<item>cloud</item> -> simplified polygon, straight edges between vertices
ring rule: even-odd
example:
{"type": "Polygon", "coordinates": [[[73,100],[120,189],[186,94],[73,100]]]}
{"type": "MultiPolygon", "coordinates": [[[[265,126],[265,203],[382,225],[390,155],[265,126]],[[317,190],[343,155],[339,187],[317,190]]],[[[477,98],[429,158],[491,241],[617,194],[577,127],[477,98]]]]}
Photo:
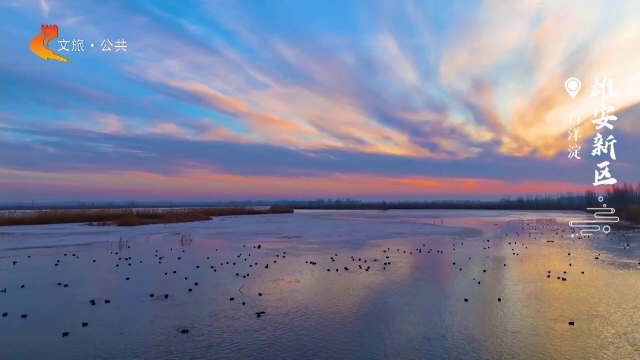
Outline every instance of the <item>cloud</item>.
{"type": "MultiPolygon", "coordinates": [[[[630,90],[639,73],[632,65],[640,55],[640,51],[629,51],[626,57],[600,57],[584,53],[586,46],[595,45],[593,54],[628,48],[638,36],[624,6],[610,7],[603,13],[621,18],[620,27],[602,26],[598,11],[582,6],[564,17],[566,6],[528,1],[506,4],[487,0],[478,8],[478,14],[465,24],[451,22],[451,36],[438,39],[424,22],[427,10],[412,2],[407,2],[413,33],[402,32],[384,22],[379,22],[375,33],[364,36],[352,46],[341,46],[336,43],[313,41],[303,44],[276,37],[260,29],[264,24],[246,13],[244,8],[228,2],[204,7],[216,24],[227,32],[217,35],[203,30],[203,19],[196,16],[189,20],[170,14],[161,8],[124,4],[119,16],[137,22],[143,47],[138,47],[134,60],[124,66],[130,79],[172,99],[219,113],[240,123],[254,140],[300,149],[340,148],[346,150],[431,158],[460,158],[481,156],[484,152],[498,152],[507,156],[535,156],[552,157],[565,150],[565,143],[557,140],[566,130],[556,125],[569,109],[570,100],[556,85],[563,83],[566,71],[575,67],[577,58],[586,54],[589,58],[581,71],[591,76],[608,64],[622,80],[623,91],[630,90]],[[420,65],[420,50],[432,50],[427,65],[420,65]],[[596,30],[608,34],[608,41],[592,40],[596,30]],[[596,21],[590,23],[585,14],[595,15],[596,21]]],[[[613,106],[625,108],[639,101],[635,95],[615,102],[613,106]]],[[[591,111],[589,103],[581,99],[580,111],[591,111]]],[[[606,6],[603,2],[591,0],[595,8],[606,6]]],[[[592,135],[586,127],[584,135],[592,135]]]]}
{"type": "Polygon", "coordinates": [[[171,200],[175,199],[204,201],[209,200],[256,199],[308,199],[311,193],[314,197],[335,198],[354,197],[366,199],[406,199],[410,200],[454,198],[496,198],[513,194],[545,194],[581,190],[576,184],[526,182],[515,184],[499,181],[461,179],[423,178],[400,179],[392,177],[380,177],[361,175],[332,175],[325,177],[293,177],[271,176],[246,177],[216,172],[194,171],[181,173],[177,176],[151,174],[139,171],[86,173],[40,173],[2,169],[0,173],[0,193],[6,201],[22,201],[36,199],[41,201],[70,200],[80,201],[87,200],[171,200]],[[108,189],[99,192],[95,189],[108,189]]]}
{"type": "MultiPolygon", "coordinates": [[[[420,159],[410,157],[357,152],[337,149],[299,150],[247,141],[237,143],[233,135],[218,133],[220,140],[203,138],[207,127],[184,129],[168,124],[139,133],[110,133],[91,130],[41,126],[37,128],[18,127],[5,120],[1,128],[7,139],[0,143],[0,150],[4,154],[0,161],[0,168],[57,173],[70,171],[89,172],[116,171],[137,171],[174,176],[183,171],[211,171],[244,176],[302,175],[313,177],[323,177],[332,174],[362,174],[399,177],[470,178],[519,182],[526,181],[551,181],[590,184],[596,159],[588,156],[582,161],[572,161],[563,154],[552,159],[516,158],[496,154],[456,160],[420,159]],[[41,151],[45,147],[52,151],[41,151]],[[32,140],[23,140],[26,136],[32,140]]],[[[631,141],[632,137],[616,133],[616,152],[619,158],[612,170],[620,181],[634,182],[640,175],[640,168],[633,166],[635,159],[629,155],[639,151],[638,142],[631,141]]],[[[214,126],[209,131],[216,131],[214,126]]]]}
{"type": "MultiPolygon", "coordinates": [[[[161,182],[182,176],[232,176],[234,180],[292,176],[319,180],[343,175],[356,182],[372,176],[393,190],[404,184],[413,190],[441,186],[443,181],[478,190],[507,183],[589,184],[594,158],[577,163],[567,160],[567,115],[573,110],[583,114],[580,144],[587,155],[595,130],[589,119],[599,102],[589,97],[594,77],[611,76],[622,96],[609,99],[620,119],[614,131],[620,150],[615,170],[622,181],[639,178],[636,159],[622,154],[638,151],[637,113],[640,106],[640,77],[637,21],[640,11],[637,5],[596,0],[559,2],[489,0],[462,6],[436,2],[434,6],[407,0],[392,8],[382,4],[368,8],[345,6],[332,17],[303,5],[291,7],[286,22],[276,7],[257,7],[235,2],[197,2],[176,12],[165,4],[119,1],[68,5],[57,2],[53,10],[65,22],[65,36],[89,36],[100,40],[112,33],[130,34],[131,51],[125,55],[96,53],[74,54],[73,67],[53,67],[25,51],[3,52],[0,79],[4,86],[0,144],[0,167],[13,171],[32,172],[46,182],[43,174],[142,173],[161,182]],[[565,78],[573,75],[583,80],[583,89],[576,99],[569,99],[563,88],[565,78]],[[479,182],[472,186],[464,182],[465,177],[479,182]]],[[[27,7],[5,2],[10,24],[2,27],[31,34],[23,25],[32,15],[27,7]]],[[[2,40],[18,51],[25,46],[7,35],[2,40]]],[[[323,183],[350,188],[350,182],[334,180],[323,183]]]]}
{"type": "Polygon", "coordinates": [[[48,17],[50,9],[50,7],[48,1],[49,0],[39,0],[39,7],[44,17],[48,17]]]}
{"type": "Polygon", "coordinates": [[[107,133],[115,133],[119,132],[122,128],[121,120],[117,116],[109,114],[97,114],[93,116],[97,122],[103,126],[101,130],[107,133]]]}
{"type": "MultiPolygon", "coordinates": [[[[609,76],[617,80],[620,91],[630,94],[639,82],[640,71],[634,64],[640,61],[640,50],[631,48],[631,44],[640,40],[640,35],[631,28],[637,28],[638,9],[624,4],[613,7],[603,1],[576,2],[547,3],[541,7],[539,1],[520,1],[507,4],[488,0],[482,6],[479,15],[472,24],[461,30],[458,41],[451,44],[445,51],[441,67],[441,80],[444,86],[473,107],[482,104],[491,120],[490,129],[501,139],[497,151],[506,155],[551,157],[566,149],[565,143],[557,139],[565,130],[569,112],[576,109],[585,115],[591,113],[598,104],[588,100],[590,85],[596,77],[609,76]],[[583,79],[583,89],[578,98],[572,101],[563,90],[564,80],[572,75],[583,79]],[[614,18],[615,22],[607,21],[614,18]]],[[[640,100],[636,97],[611,99],[611,105],[618,109],[628,107],[640,100]]],[[[594,135],[593,129],[585,127],[584,136],[594,135]]]]}
{"type": "Polygon", "coordinates": [[[388,34],[383,34],[376,38],[375,50],[380,64],[379,73],[382,74],[388,73],[394,79],[398,80],[410,89],[419,85],[420,81],[419,76],[412,62],[402,51],[396,39],[392,36],[388,34]]]}

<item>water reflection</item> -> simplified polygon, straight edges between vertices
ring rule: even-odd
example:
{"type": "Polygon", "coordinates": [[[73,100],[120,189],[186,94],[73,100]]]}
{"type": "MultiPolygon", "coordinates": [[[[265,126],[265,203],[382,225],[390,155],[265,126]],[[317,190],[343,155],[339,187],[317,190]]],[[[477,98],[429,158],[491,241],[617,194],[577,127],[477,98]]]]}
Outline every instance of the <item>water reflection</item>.
{"type": "MultiPolygon", "coordinates": [[[[8,287],[8,294],[0,294],[0,313],[7,311],[10,316],[0,319],[0,359],[50,358],[71,359],[141,358],[346,359],[400,358],[633,359],[640,355],[640,303],[638,238],[613,235],[599,239],[572,238],[566,224],[572,213],[448,211],[326,212],[309,211],[288,215],[230,218],[225,221],[135,228],[122,235],[122,228],[103,229],[101,234],[114,240],[111,246],[97,241],[59,247],[37,248],[37,239],[15,249],[16,239],[9,239],[14,250],[4,251],[0,263],[0,288],[8,287]],[[68,289],[56,286],[59,281],[71,284],[68,289]],[[260,310],[267,313],[259,318],[254,314],[260,310]],[[70,331],[69,337],[61,338],[62,331],[70,331]],[[190,334],[179,333],[186,327],[190,334]],[[96,299],[96,307],[87,302],[96,299]]],[[[64,230],[52,230],[51,237],[64,244],[64,230]]],[[[74,243],[82,225],[67,229],[74,243]]],[[[46,240],[46,229],[36,229],[46,240]]]]}

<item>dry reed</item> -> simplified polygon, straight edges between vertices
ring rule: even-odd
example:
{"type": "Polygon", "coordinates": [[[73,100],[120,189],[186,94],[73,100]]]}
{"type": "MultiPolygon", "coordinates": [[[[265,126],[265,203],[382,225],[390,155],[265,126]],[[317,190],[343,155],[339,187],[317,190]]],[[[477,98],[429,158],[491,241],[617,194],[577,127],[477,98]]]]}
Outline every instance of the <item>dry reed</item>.
{"type": "Polygon", "coordinates": [[[152,224],[160,224],[201,221],[209,220],[213,217],[226,216],[272,214],[292,213],[294,209],[279,207],[262,208],[240,207],[231,208],[194,208],[172,209],[97,209],[63,210],[22,211],[0,212],[0,226],[57,224],[70,223],[87,223],[98,226],[105,225],[134,226],[152,224]]]}

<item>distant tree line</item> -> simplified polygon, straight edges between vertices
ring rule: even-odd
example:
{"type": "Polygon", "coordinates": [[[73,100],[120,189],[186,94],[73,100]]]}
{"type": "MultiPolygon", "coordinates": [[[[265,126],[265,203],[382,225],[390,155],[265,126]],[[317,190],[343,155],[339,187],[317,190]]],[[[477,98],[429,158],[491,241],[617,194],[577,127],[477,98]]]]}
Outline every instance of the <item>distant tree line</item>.
{"type": "Polygon", "coordinates": [[[320,199],[312,201],[283,201],[277,202],[273,205],[299,209],[372,210],[411,209],[467,209],[490,210],[572,210],[585,211],[589,208],[601,208],[604,204],[609,208],[615,208],[616,214],[623,220],[640,224],[640,183],[636,185],[627,184],[615,185],[606,189],[600,194],[591,188],[581,193],[567,193],[554,196],[522,196],[514,198],[508,197],[497,201],[477,200],[443,200],[421,201],[392,201],[366,202],[349,199],[320,199]],[[602,195],[602,202],[598,199],[602,195]]]}
{"type": "Polygon", "coordinates": [[[391,201],[365,202],[348,198],[344,199],[321,199],[309,201],[277,201],[272,205],[292,207],[302,209],[370,209],[379,210],[402,209],[492,209],[535,210],[584,210],[588,207],[601,207],[604,202],[609,207],[624,207],[640,205],[640,183],[636,186],[628,184],[615,185],[605,190],[602,203],[598,201],[599,195],[595,191],[590,189],[582,193],[567,193],[554,196],[549,195],[543,196],[522,196],[514,198],[508,197],[497,201],[485,200],[441,200],[419,201],[391,201]]]}

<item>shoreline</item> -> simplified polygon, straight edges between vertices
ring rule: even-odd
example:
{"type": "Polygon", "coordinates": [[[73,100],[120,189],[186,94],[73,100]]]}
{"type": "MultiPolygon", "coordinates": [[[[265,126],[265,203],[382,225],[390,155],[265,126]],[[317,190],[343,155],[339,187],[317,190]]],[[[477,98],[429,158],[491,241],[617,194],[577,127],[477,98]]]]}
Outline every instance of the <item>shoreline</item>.
{"type": "MultiPolygon", "coordinates": [[[[185,223],[211,220],[216,217],[248,215],[279,214],[290,214],[298,210],[341,211],[373,211],[406,210],[439,210],[443,211],[460,210],[491,211],[577,211],[587,214],[592,214],[584,209],[570,208],[533,208],[525,206],[521,207],[473,206],[445,206],[441,207],[413,206],[365,206],[306,206],[287,207],[283,206],[201,207],[175,207],[171,208],[145,207],[132,207],[77,209],[65,209],[15,210],[0,210],[0,227],[34,225],[85,223],[89,226],[137,226],[157,224],[185,223]]],[[[616,226],[634,228],[640,226],[640,207],[632,206],[620,209],[617,214],[621,221],[616,226]]]]}

